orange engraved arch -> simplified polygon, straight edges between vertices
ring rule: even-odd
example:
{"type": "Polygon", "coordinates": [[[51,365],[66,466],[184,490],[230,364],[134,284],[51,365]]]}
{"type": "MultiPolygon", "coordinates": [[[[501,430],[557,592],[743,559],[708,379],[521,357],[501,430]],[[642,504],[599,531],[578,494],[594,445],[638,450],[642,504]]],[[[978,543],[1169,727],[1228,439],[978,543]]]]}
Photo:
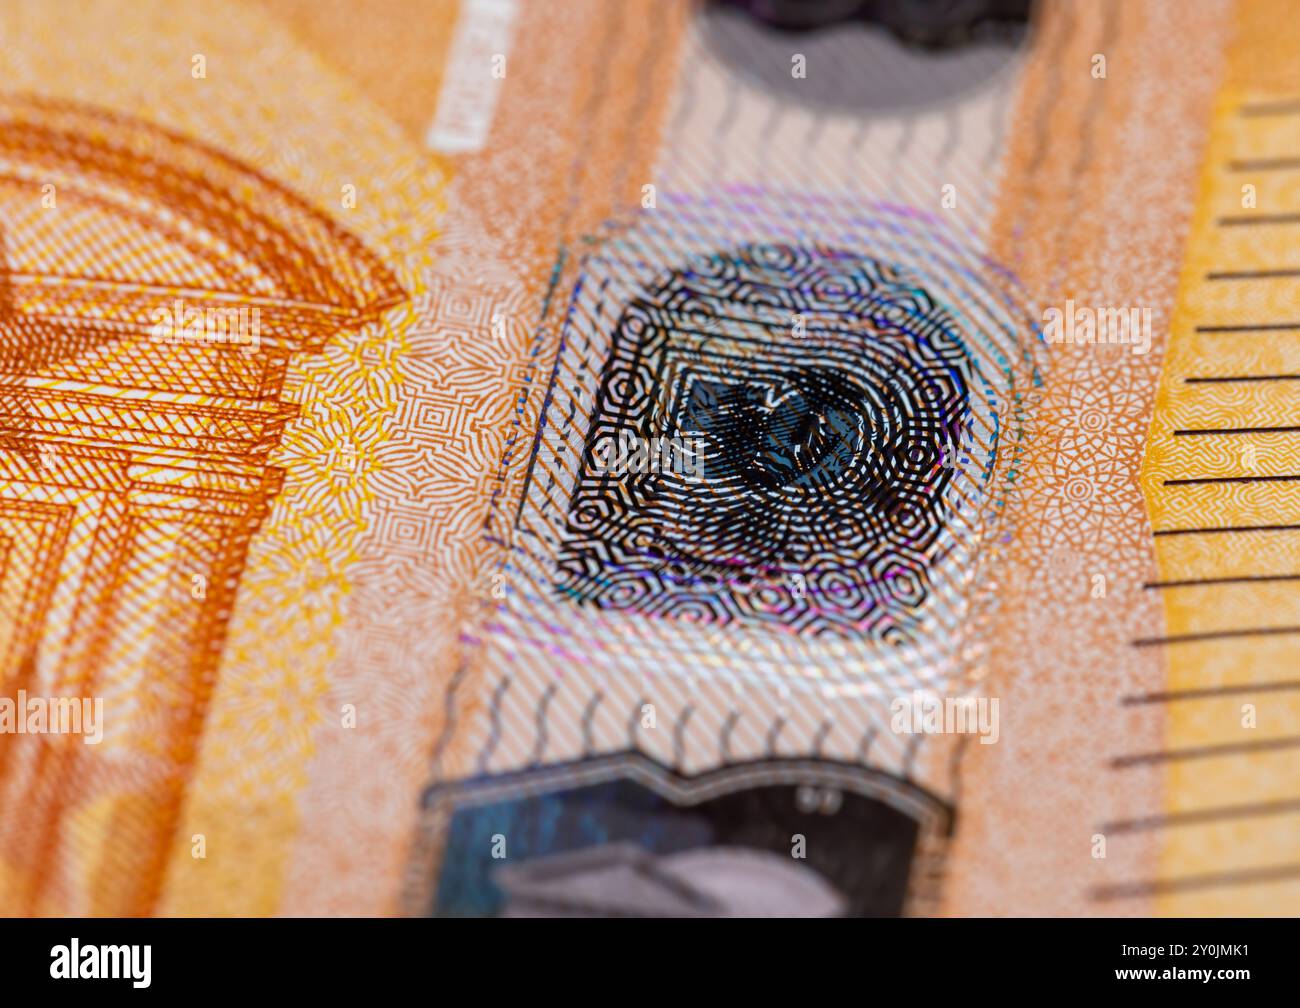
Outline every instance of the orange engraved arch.
{"type": "Polygon", "coordinates": [[[61,735],[0,735],[0,860],[11,889],[0,896],[26,912],[148,914],[156,904],[249,545],[280,486],[283,473],[268,462],[297,407],[280,397],[290,358],[374,320],[406,297],[391,271],[355,237],[273,179],[203,143],[123,115],[62,101],[0,95],[0,497],[0,694],[103,698],[106,737],[98,747],[61,735]],[[108,832],[86,842],[78,824],[91,809],[108,832]]]}

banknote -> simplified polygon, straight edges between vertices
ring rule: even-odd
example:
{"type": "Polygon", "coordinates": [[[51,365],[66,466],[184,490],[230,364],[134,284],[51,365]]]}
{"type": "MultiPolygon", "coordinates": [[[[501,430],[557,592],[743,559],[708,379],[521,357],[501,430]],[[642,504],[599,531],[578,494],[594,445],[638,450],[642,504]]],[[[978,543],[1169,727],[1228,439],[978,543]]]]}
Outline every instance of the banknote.
{"type": "Polygon", "coordinates": [[[0,5],[0,259],[0,806],[0,911],[13,916],[1187,916],[1292,914],[1300,904],[1300,563],[1294,225],[1300,221],[1300,29],[1281,0],[1000,0],[895,4],[868,0],[445,0],[19,3],[0,5]]]}

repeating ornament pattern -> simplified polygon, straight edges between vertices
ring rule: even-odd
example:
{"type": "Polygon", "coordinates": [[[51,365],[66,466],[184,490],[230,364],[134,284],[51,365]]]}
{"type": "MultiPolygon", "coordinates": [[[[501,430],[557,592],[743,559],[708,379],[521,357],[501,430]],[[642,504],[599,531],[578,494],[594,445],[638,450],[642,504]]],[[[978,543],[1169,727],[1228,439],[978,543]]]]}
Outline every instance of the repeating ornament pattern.
{"type": "Polygon", "coordinates": [[[945,500],[968,429],[971,367],[954,319],[927,290],[889,265],[832,248],[753,245],[697,258],[630,301],[615,329],[577,484],[569,503],[568,536],[558,558],[562,592],[581,602],[720,623],[735,621],[783,626],[801,633],[862,633],[887,641],[908,637],[930,592],[930,570],[950,509],[945,500]],[[599,442],[629,433],[641,439],[698,437],[701,475],[653,467],[612,477],[594,463],[599,442]]]}

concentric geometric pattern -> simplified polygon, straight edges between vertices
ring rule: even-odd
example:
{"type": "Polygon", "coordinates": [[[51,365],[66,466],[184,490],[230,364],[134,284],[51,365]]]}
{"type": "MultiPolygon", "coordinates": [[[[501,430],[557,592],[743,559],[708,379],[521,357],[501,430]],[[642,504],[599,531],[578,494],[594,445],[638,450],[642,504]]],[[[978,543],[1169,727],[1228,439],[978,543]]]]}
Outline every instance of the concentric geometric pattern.
{"type": "Polygon", "coordinates": [[[520,480],[486,523],[485,534],[507,546],[477,643],[493,670],[477,773],[632,747],[686,774],[743,759],[812,755],[862,763],[950,798],[954,793],[954,737],[908,738],[889,729],[889,700],[917,688],[961,695],[978,689],[1002,583],[1003,518],[1023,450],[1025,417],[1036,395],[1035,312],[1025,306],[1013,279],[970,247],[951,220],[910,208],[748,185],[723,185],[701,196],[660,190],[657,207],[566,245],[535,340],[540,349],[525,451],[512,466],[520,480]],[[601,443],[618,437],[699,439],[701,473],[597,471],[601,443]],[[641,725],[649,703],[658,728],[641,725]]]}
{"type": "Polygon", "coordinates": [[[863,633],[896,642],[909,633],[930,593],[930,569],[949,508],[945,500],[970,418],[970,361],[955,319],[914,276],[861,255],[823,246],[749,245],[695,259],[628,303],[614,333],[578,484],[570,501],[567,540],[559,556],[563,590],[582,602],[672,616],[706,612],[714,620],[778,624],[803,632],[863,633]],[[630,433],[640,437],[703,437],[703,479],[666,470],[614,475],[592,464],[598,442],[630,433]]]}

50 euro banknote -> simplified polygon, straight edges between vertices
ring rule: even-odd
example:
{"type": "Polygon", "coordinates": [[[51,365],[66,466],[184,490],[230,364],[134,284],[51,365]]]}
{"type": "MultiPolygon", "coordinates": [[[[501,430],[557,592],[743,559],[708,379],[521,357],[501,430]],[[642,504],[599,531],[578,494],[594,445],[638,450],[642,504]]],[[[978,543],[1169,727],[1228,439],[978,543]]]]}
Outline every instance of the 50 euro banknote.
{"type": "Polygon", "coordinates": [[[1300,42],[1283,4],[1140,2],[939,5],[596,2],[268,3],[12,4],[4,7],[3,195],[3,568],[0,905],[9,914],[869,914],[1035,915],[1286,913],[1300,894],[1298,616],[1295,296],[1300,42]]]}

